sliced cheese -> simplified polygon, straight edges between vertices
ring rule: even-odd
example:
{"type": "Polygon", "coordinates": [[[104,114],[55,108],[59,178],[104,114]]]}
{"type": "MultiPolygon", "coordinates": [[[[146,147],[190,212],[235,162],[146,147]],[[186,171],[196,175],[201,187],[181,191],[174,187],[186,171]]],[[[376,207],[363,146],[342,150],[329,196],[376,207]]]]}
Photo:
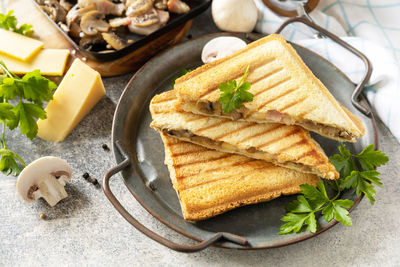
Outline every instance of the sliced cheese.
{"type": "Polygon", "coordinates": [[[22,61],[0,53],[0,59],[3,60],[8,69],[15,74],[24,74],[34,70],[39,69],[42,75],[55,75],[59,76],[63,75],[66,64],[70,51],[67,49],[41,49],[40,52],[28,61],[22,61]]]}
{"type": "Polygon", "coordinates": [[[2,29],[0,29],[0,53],[2,53],[18,59],[24,61],[26,61],[40,51],[44,44],[42,42],[32,38],[27,37],[23,35],[2,29]]]}
{"type": "Polygon", "coordinates": [[[53,98],[45,109],[47,113],[47,119],[38,121],[38,137],[45,140],[55,142],[62,142],[67,136],[105,94],[105,90],[99,73],[95,71],[78,59],[75,60],[63,79],[55,93],[53,98]]]}

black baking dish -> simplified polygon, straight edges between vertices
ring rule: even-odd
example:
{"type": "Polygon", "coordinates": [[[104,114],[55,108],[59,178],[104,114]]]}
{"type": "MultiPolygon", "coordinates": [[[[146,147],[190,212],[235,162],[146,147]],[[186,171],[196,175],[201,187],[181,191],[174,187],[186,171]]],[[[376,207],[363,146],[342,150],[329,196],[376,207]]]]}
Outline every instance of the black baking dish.
{"type": "Polygon", "coordinates": [[[38,9],[48,18],[67,39],[73,46],[76,49],[82,54],[87,57],[99,61],[110,61],[118,59],[127,55],[157,38],[158,37],[172,30],[182,24],[183,24],[197,16],[206,10],[211,5],[211,0],[188,0],[184,1],[190,6],[190,12],[183,14],[176,14],[170,13],[170,19],[166,25],[158,30],[149,35],[145,36],[138,35],[133,33],[129,33],[126,37],[135,41],[122,49],[116,51],[105,53],[89,51],[81,47],[65,32],[47,15],[47,13],[42,10],[36,2],[35,0],[32,0],[35,4],[38,9]]]}

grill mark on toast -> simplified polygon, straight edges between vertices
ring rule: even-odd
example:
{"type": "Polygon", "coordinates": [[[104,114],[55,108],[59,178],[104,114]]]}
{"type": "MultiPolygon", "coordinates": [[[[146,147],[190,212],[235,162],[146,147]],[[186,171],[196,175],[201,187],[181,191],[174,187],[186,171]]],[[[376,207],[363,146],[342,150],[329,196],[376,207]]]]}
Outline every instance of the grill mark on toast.
{"type": "Polygon", "coordinates": [[[250,81],[250,80],[248,81],[252,84],[250,85],[254,85],[259,82],[279,72],[284,69],[283,67],[279,67],[271,71],[256,79],[250,81]]]}
{"type": "Polygon", "coordinates": [[[288,76],[283,79],[279,81],[275,82],[275,83],[254,94],[254,96],[257,96],[278,86],[290,80],[291,78],[292,77],[288,76]]]}
{"type": "Polygon", "coordinates": [[[204,152],[204,151],[202,148],[201,150],[197,149],[198,150],[194,150],[182,152],[174,154],[175,153],[171,153],[171,156],[174,157],[186,156],[191,154],[204,152]]]}
{"type": "MultiPolygon", "coordinates": [[[[216,181],[220,181],[224,180],[233,179],[231,178],[236,176],[230,176],[223,178],[215,179],[208,181],[196,184],[189,186],[183,186],[181,190],[180,191],[186,190],[204,185],[216,182],[216,181]]],[[[275,166],[273,166],[272,164],[268,166],[264,166],[257,168],[253,169],[241,174],[239,178],[240,179],[244,178],[247,175],[252,173],[256,170],[262,170],[271,168],[275,168],[275,166]]],[[[180,180],[184,179],[185,178],[180,178],[180,180]]]]}
{"type": "Polygon", "coordinates": [[[291,131],[282,136],[280,136],[271,140],[260,145],[256,147],[258,149],[272,144],[279,140],[280,140],[295,134],[301,131],[300,130],[299,128],[296,129],[291,131]]]}
{"type": "Polygon", "coordinates": [[[278,110],[279,112],[283,112],[288,109],[302,102],[307,99],[307,96],[305,96],[301,98],[300,99],[290,103],[278,110]]]}
{"type": "Polygon", "coordinates": [[[245,126],[240,127],[237,129],[227,133],[222,134],[214,138],[214,139],[218,141],[220,139],[233,134],[243,130],[254,126],[258,124],[256,123],[251,123],[247,124],[243,125],[245,126]]]}
{"type": "Polygon", "coordinates": [[[217,122],[206,127],[200,128],[195,131],[197,131],[201,132],[204,131],[214,128],[223,124],[231,120],[225,120],[222,122],[218,122],[217,120],[217,122]]]}
{"type": "Polygon", "coordinates": [[[257,106],[256,112],[260,110],[266,106],[267,105],[291,93],[292,93],[297,90],[301,88],[300,87],[297,87],[290,89],[283,93],[273,98],[268,100],[258,107],[257,106]]]}
{"type": "Polygon", "coordinates": [[[189,122],[193,122],[204,119],[206,118],[203,116],[195,116],[194,118],[186,120],[185,121],[189,123],[189,122]]]}
{"type": "Polygon", "coordinates": [[[236,162],[233,164],[221,167],[214,168],[200,173],[196,173],[189,175],[188,175],[184,177],[179,177],[179,181],[180,179],[181,181],[194,176],[202,174],[206,174],[212,172],[227,168],[232,167],[237,167],[241,165],[246,164],[257,161],[259,160],[250,158],[248,159],[249,160],[236,162]]]}
{"type": "Polygon", "coordinates": [[[230,157],[237,156],[234,154],[225,154],[225,155],[218,157],[215,158],[202,160],[189,162],[187,163],[179,164],[175,165],[175,169],[178,169],[187,166],[202,163],[211,162],[209,161],[214,161],[227,158],[230,157]]]}
{"type": "MultiPolygon", "coordinates": [[[[254,66],[253,71],[258,68],[262,66],[264,66],[274,61],[275,60],[274,56],[273,58],[267,59],[264,63],[263,61],[257,62],[258,63],[251,66],[250,67],[250,68],[254,66]]],[[[283,69],[283,67],[280,67],[275,70],[264,75],[258,79],[253,81],[248,81],[252,84],[256,83],[261,80],[266,78],[271,75],[283,69]]],[[[200,96],[199,98],[201,99],[210,94],[218,89],[218,85],[216,88],[213,88],[208,90],[201,95],[200,96]]],[[[233,78],[228,80],[235,80],[240,78],[244,75],[242,74],[238,76],[233,78]]]]}
{"type": "Polygon", "coordinates": [[[311,156],[312,157],[318,159],[317,164],[321,164],[325,163],[324,159],[322,158],[321,157],[317,152],[318,151],[312,150],[309,151],[301,155],[297,160],[299,160],[303,158],[311,156]]]}
{"type": "Polygon", "coordinates": [[[238,141],[238,143],[242,143],[251,139],[254,138],[261,136],[278,129],[279,128],[286,127],[286,125],[280,124],[275,125],[277,126],[272,127],[269,129],[258,133],[251,136],[246,137],[243,139],[238,141]]]}
{"type": "Polygon", "coordinates": [[[303,145],[308,143],[309,142],[305,139],[301,139],[301,140],[287,147],[279,149],[278,151],[277,149],[277,153],[282,153],[297,146],[303,145]]]}
{"type": "Polygon", "coordinates": [[[313,111],[314,111],[315,108],[310,108],[310,109],[298,115],[298,118],[304,118],[304,116],[305,116],[313,111]]]}

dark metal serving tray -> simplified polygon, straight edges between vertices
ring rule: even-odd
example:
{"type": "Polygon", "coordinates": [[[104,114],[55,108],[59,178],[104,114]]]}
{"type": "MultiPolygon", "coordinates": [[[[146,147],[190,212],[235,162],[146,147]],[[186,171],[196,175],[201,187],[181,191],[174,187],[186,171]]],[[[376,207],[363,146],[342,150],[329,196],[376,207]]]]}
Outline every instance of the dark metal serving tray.
{"type": "MultiPolygon", "coordinates": [[[[277,234],[282,223],[281,219],[285,213],[285,205],[293,200],[296,196],[284,196],[269,202],[242,207],[203,221],[195,222],[190,222],[183,219],[178,199],[170,181],[168,169],[164,164],[164,148],[158,133],[149,127],[151,120],[149,109],[149,102],[154,95],[171,89],[171,81],[179,72],[183,68],[194,68],[202,64],[200,57],[203,46],[211,39],[224,34],[213,34],[179,44],[152,59],[135,74],[126,87],[119,101],[114,117],[112,131],[112,140],[114,152],[118,165],[107,173],[103,180],[103,191],[120,214],[139,230],[154,240],[172,249],[187,252],[192,252],[200,250],[212,244],[220,247],[242,249],[257,249],[278,247],[298,242],[315,236],[334,226],[338,221],[325,222],[322,216],[318,217],[319,230],[314,234],[306,232],[281,236],[277,234]],[[166,239],[148,229],[129,214],[118,201],[110,190],[109,183],[110,177],[121,171],[127,187],[140,204],[157,219],[172,229],[190,238],[201,242],[195,245],[182,245],[166,239]]],[[[374,144],[378,146],[377,132],[373,115],[366,116],[352,105],[352,94],[356,86],[341,72],[326,60],[309,50],[297,45],[292,44],[306,64],[318,78],[322,81],[339,102],[362,120],[366,128],[366,134],[355,143],[346,144],[352,152],[357,153],[369,144],[374,144]]],[[[338,142],[313,134],[313,136],[321,145],[328,156],[337,153],[338,142]]],[[[344,197],[354,200],[355,204],[350,210],[358,204],[362,197],[357,197],[354,191],[345,191],[344,197]]],[[[361,101],[364,106],[369,106],[361,94],[361,101]]],[[[236,35],[248,42],[244,35],[236,35]]]]}
{"type": "Polygon", "coordinates": [[[74,48],[81,52],[82,54],[91,59],[99,61],[109,61],[118,59],[123,57],[129,54],[139,48],[154,40],[162,35],[167,33],[177,27],[187,22],[200,14],[206,10],[211,5],[211,0],[189,0],[185,1],[190,7],[190,11],[184,14],[176,14],[170,13],[170,19],[167,24],[158,30],[149,35],[145,36],[138,35],[133,33],[129,33],[126,37],[135,41],[122,49],[111,52],[104,53],[89,51],[81,47],[48,16],[46,12],[43,11],[36,2],[35,0],[31,0],[36,4],[37,8],[41,10],[46,16],[68,40],[74,48]]]}

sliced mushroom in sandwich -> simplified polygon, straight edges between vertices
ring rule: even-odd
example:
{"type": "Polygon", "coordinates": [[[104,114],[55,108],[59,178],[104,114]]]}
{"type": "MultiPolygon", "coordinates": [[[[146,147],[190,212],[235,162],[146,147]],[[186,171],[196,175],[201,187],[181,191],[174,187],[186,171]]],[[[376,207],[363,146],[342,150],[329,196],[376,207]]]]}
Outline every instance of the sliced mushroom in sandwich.
{"type": "Polygon", "coordinates": [[[248,158],[240,155],[220,152],[174,138],[161,132],[161,134],[165,149],[165,162],[168,166],[171,180],[179,198],[184,219],[195,221],[209,218],[240,206],[258,203],[271,200],[280,196],[300,193],[300,184],[310,184],[316,186],[319,180],[317,176],[313,174],[304,173],[274,165],[265,161],[248,158]]]}
{"type": "Polygon", "coordinates": [[[326,87],[315,77],[292,47],[279,35],[273,34],[252,43],[232,55],[204,65],[176,80],[174,88],[180,100],[180,106],[184,111],[211,116],[223,117],[235,120],[243,120],[260,123],[269,122],[282,123],[290,125],[298,125],[322,135],[336,140],[354,142],[366,132],[361,120],[339,104],[326,87]],[[218,100],[221,93],[218,87],[221,83],[231,80],[239,80],[243,75],[247,66],[251,66],[246,80],[252,85],[250,91],[254,96],[253,101],[244,103],[243,107],[228,114],[224,113],[218,100]]]}
{"type": "Polygon", "coordinates": [[[234,121],[226,118],[205,116],[175,109],[177,99],[174,91],[168,91],[154,97],[151,102],[150,109],[153,120],[150,126],[159,131],[167,135],[172,136],[181,140],[191,142],[209,148],[224,152],[235,153],[243,155],[251,158],[268,161],[280,166],[308,173],[312,173],[324,178],[331,179],[337,179],[339,175],[319,145],[310,136],[308,131],[298,126],[273,123],[258,123],[243,121],[234,121]]]}

